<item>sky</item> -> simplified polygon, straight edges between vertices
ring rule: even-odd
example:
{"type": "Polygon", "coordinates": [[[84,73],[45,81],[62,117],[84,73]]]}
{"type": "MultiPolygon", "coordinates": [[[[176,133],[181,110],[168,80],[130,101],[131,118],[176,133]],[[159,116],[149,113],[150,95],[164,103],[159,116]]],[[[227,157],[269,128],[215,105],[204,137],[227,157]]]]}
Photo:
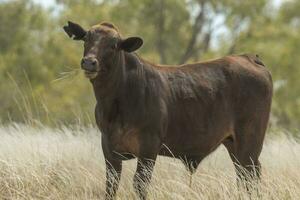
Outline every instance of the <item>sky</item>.
{"type": "Polygon", "coordinates": [[[55,5],[55,0],[32,0],[35,2],[40,4],[45,7],[50,7],[55,5]]]}

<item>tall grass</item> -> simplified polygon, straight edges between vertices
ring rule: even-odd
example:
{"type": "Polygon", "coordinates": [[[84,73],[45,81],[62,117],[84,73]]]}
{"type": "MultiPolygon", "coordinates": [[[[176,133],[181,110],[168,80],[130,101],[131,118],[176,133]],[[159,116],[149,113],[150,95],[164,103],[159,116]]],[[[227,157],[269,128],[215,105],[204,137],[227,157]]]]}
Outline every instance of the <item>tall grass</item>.
{"type": "MultiPolygon", "coordinates": [[[[0,199],[103,199],[105,192],[105,169],[104,160],[101,149],[100,133],[94,127],[85,127],[63,128],[55,129],[41,126],[37,128],[30,126],[15,124],[0,127],[0,199]]],[[[217,151],[212,154],[202,162],[192,179],[191,188],[189,184],[190,178],[181,161],[170,158],[159,157],[155,169],[148,196],[151,199],[250,199],[245,191],[237,187],[234,169],[229,157],[224,147],[220,147],[217,151]]],[[[300,144],[293,139],[278,133],[276,137],[266,139],[261,158],[263,168],[262,175],[262,181],[258,188],[261,196],[252,195],[252,199],[300,199],[300,144]]],[[[135,169],[136,160],[124,162],[123,172],[120,187],[117,194],[117,199],[135,199],[135,194],[132,185],[132,179],[135,169]]]]}
{"type": "MultiPolygon", "coordinates": [[[[9,73],[7,73],[7,86],[12,89],[9,95],[3,95],[6,105],[0,106],[0,123],[4,123],[7,124],[15,122],[24,123],[33,126],[40,126],[41,124],[53,127],[56,127],[66,125],[87,125],[94,121],[93,113],[95,105],[95,100],[91,91],[90,95],[83,98],[80,98],[82,88],[76,88],[76,92],[74,88],[78,86],[73,82],[81,77],[78,69],[74,69],[70,71],[62,72],[61,75],[50,83],[46,83],[34,86],[25,70],[23,70],[21,76],[16,77],[9,73]]],[[[86,89],[92,89],[90,87],[86,89]]]]}

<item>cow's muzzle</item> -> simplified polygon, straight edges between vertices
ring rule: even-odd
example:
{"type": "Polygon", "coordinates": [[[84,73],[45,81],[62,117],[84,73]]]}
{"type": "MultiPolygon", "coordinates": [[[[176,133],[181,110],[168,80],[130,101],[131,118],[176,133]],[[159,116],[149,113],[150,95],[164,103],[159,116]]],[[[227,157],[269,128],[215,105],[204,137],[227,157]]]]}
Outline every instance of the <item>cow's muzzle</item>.
{"type": "Polygon", "coordinates": [[[81,67],[85,72],[86,77],[91,79],[95,78],[98,74],[99,70],[99,64],[98,60],[94,57],[88,56],[89,57],[84,57],[81,62],[81,67]]]}

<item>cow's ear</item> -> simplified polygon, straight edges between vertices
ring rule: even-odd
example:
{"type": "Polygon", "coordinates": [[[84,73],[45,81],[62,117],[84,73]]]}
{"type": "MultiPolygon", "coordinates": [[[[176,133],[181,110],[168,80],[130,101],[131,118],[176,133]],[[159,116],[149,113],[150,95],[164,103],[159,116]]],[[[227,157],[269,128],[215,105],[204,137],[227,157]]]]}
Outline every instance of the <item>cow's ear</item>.
{"type": "Polygon", "coordinates": [[[127,52],[132,52],[140,48],[143,44],[143,40],[139,37],[130,37],[121,41],[120,42],[118,46],[119,46],[119,48],[127,52]]]}
{"type": "Polygon", "coordinates": [[[63,27],[64,31],[68,34],[69,37],[74,39],[75,40],[83,40],[87,32],[79,25],[70,21],[68,21],[68,25],[67,25],[63,27]]]}

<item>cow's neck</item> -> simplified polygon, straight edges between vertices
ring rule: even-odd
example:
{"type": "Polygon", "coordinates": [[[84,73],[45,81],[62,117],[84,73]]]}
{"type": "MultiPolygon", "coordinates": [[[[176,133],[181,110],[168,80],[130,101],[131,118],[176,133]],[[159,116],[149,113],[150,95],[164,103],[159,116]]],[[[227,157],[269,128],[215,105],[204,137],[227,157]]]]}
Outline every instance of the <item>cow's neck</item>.
{"type": "Polygon", "coordinates": [[[106,68],[111,70],[111,71],[105,74],[101,74],[91,81],[93,86],[94,91],[97,102],[109,102],[113,100],[119,96],[120,95],[120,91],[122,91],[122,85],[124,85],[125,78],[124,63],[124,55],[120,54],[121,55],[117,55],[115,59],[111,59],[114,60],[110,63],[107,63],[107,64],[106,68]]]}
{"type": "Polygon", "coordinates": [[[124,87],[126,85],[127,79],[131,72],[134,71],[138,72],[142,77],[144,72],[144,66],[143,62],[136,54],[132,53],[124,53],[117,55],[116,59],[113,59],[112,63],[108,64],[107,68],[112,70],[108,74],[104,74],[98,77],[91,81],[92,82],[96,98],[96,99],[100,101],[104,99],[109,99],[117,97],[118,95],[122,95],[127,94],[124,87]]]}
{"type": "Polygon", "coordinates": [[[142,105],[138,105],[134,102],[144,102],[144,98],[140,98],[143,94],[144,87],[141,85],[146,84],[143,82],[144,78],[144,66],[143,61],[135,54],[125,53],[121,54],[118,60],[118,65],[110,66],[112,70],[116,70],[110,74],[104,77],[98,77],[91,81],[92,82],[99,110],[102,114],[104,122],[105,120],[109,125],[113,120],[116,124],[119,121],[121,125],[125,121],[124,116],[127,116],[125,120],[129,120],[127,113],[136,110],[142,111],[143,107],[142,105]],[[137,80],[136,75],[139,74],[139,80],[137,80]],[[142,107],[139,109],[133,109],[138,107],[142,107]]]}

